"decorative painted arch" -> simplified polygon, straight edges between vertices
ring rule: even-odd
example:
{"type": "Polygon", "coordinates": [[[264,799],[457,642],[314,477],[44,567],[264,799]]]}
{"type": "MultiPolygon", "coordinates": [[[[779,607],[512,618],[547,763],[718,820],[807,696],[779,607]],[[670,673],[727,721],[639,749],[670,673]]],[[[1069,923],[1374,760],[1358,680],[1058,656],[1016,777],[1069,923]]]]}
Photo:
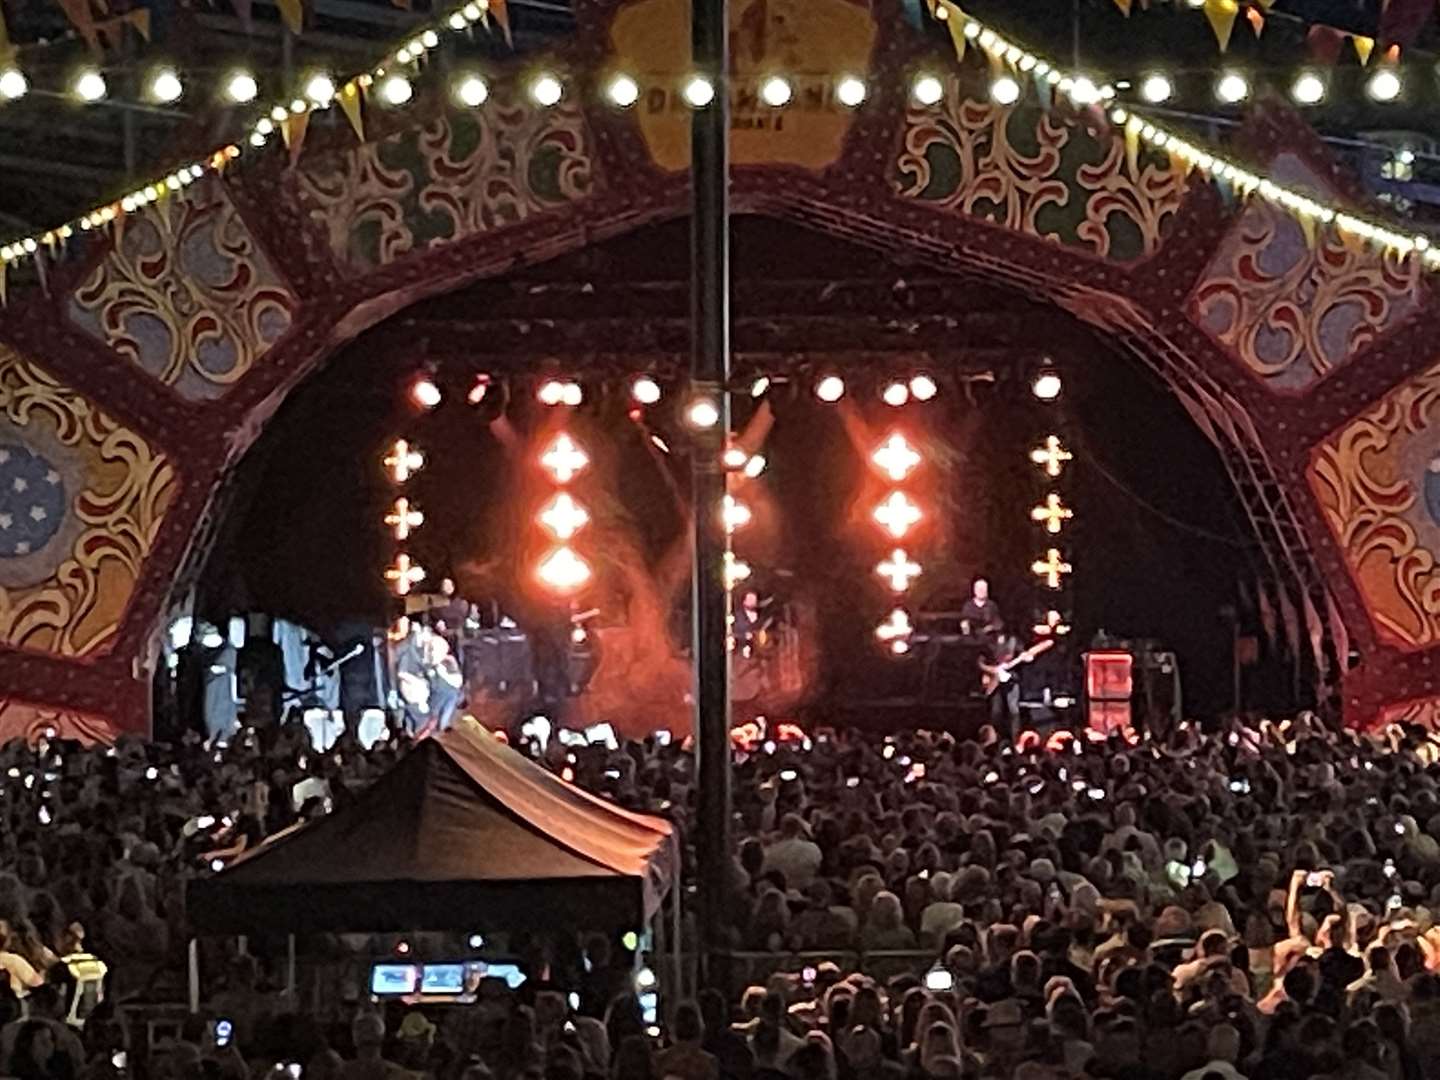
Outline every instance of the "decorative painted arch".
{"type": "MultiPolygon", "coordinates": [[[[552,59],[575,91],[551,110],[529,103],[519,66],[498,76],[484,108],[463,113],[435,94],[401,111],[371,113],[363,143],[342,122],[314,124],[300,154],[268,153],[200,182],[46,265],[45,281],[15,291],[0,319],[0,736],[51,725],[92,737],[148,729],[150,642],[167,602],[206,548],[222,482],[290,389],[355,335],[415,301],[686,212],[685,118],[671,91],[682,72],[651,72],[648,91],[631,111],[608,106],[599,90],[607,73],[636,56],[684,55],[681,0],[587,0],[571,50],[552,59]],[[60,490],[44,504],[27,497],[53,474],[60,490]]],[[[847,0],[743,0],[735,5],[739,88],[733,190],[735,211],[780,217],[952,271],[987,275],[1065,309],[1156,370],[1218,447],[1257,530],[1283,610],[1329,657],[1359,654],[1344,683],[1345,716],[1355,724],[1401,714],[1429,721],[1440,699],[1440,473],[1432,418],[1440,401],[1439,301],[1412,261],[1387,259],[1325,231],[1313,238],[1263,201],[1235,202],[1151,152],[1137,156],[1099,117],[989,104],[980,67],[956,69],[941,106],[921,109],[908,100],[909,75],[936,60],[889,0],[872,12],[847,0]],[[773,62],[801,75],[795,104],[782,115],[753,103],[753,81],[773,62]],[[869,100],[852,112],[833,100],[837,71],[868,72],[869,100]],[[828,31],[794,40],[797,14],[828,31]]],[[[1252,116],[1237,150],[1289,181],[1353,202],[1358,194],[1298,118],[1275,105],[1252,116]]]]}

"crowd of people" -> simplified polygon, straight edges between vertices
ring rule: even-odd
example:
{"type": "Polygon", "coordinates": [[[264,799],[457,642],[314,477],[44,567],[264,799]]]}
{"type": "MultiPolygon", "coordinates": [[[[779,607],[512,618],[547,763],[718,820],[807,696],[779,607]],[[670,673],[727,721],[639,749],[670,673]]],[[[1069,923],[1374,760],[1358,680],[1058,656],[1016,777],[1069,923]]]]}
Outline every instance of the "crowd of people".
{"type": "MultiPolygon", "coordinates": [[[[180,1034],[141,1059],[125,1021],[127,1002],[181,997],[186,939],[184,885],[290,823],[339,808],[406,751],[402,741],[364,750],[347,737],[319,755],[300,726],[243,732],[227,747],[123,741],[114,748],[12,745],[0,752],[0,790],[7,826],[0,841],[0,1073],[35,1080],[142,1072],[169,1080],[292,1072],[329,1080],[389,1080],[407,1071],[441,1080],[742,1078],[959,1077],[1026,1080],[1413,1080],[1440,1075],[1440,750],[1428,733],[1393,728],[1365,736],[1333,731],[1304,716],[1282,723],[1180,729],[1168,740],[1028,736],[1013,745],[986,728],[973,740],[922,732],[884,737],[832,730],[752,732],[734,754],[734,862],[724,903],[734,992],[678,1002],[662,983],[655,1017],[624,946],[559,926],[551,942],[511,942],[529,977],[521,987],[487,986],[476,1004],[427,1011],[357,999],[342,1011],[281,999],[274,972],[250,955],[229,956],[224,982],[180,1034]],[[74,979],[67,956],[95,953],[110,966],[106,998],[79,1031],[65,1021],[74,979]]],[[[630,808],[668,816],[693,835],[695,762],[687,745],[660,737],[618,746],[526,741],[515,741],[553,770],[630,808]]]]}

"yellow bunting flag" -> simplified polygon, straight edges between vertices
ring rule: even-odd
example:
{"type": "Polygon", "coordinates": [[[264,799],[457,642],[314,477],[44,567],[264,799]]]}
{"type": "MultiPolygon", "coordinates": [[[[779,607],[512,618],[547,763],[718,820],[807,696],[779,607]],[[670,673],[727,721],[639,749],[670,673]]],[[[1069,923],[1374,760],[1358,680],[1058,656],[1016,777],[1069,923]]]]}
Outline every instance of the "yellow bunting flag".
{"type": "Polygon", "coordinates": [[[964,26],[966,18],[959,6],[949,0],[939,0],[939,5],[944,13],[944,20],[948,29],[956,52],[957,60],[963,61],[969,41],[964,34],[964,26]]]}
{"type": "Polygon", "coordinates": [[[298,35],[303,31],[304,13],[302,0],[277,0],[277,5],[281,13],[284,24],[292,34],[298,35]]]}
{"type": "Polygon", "coordinates": [[[1132,0],[1114,0],[1116,5],[1127,18],[1130,16],[1132,8],[1132,0]]]}
{"type": "Polygon", "coordinates": [[[4,15],[3,6],[0,6],[0,63],[7,62],[13,58],[17,50],[15,46],[10,41],[4,15]]]}
{"type": "Polygon", "coordinates": [[[1351,41],[1357,56],[1362,66],[1367,65],[1375,46],[1375,38],[1366,36],[1358,35],[1352,37],[1351,41]]]}
{"type": "Polygon", "coordinates": [[[1139,135],[1142,125],[1138,118],[1132,116],[1127,121],[1124,128],[1125,159],[1131,178],[1137,182],[1139,181],[1139,135]]]}
{"type": "Polygon", "coordinates": [[[1230,39],[1239,11],[1237,0],[1205,0],[1204,13],[1212,29],[1222,54],[1227,50],[1230,39]]]}
{"type": "Polygon", "coordinates": [[[298,160],[308,128],[310,115],[308,111],[296,114],[292,113],[279,123],[283,141],[288,149],[292,165],[298,160]]]}
{"type": "Polygon", "coordinates": [[[351,80],[342,87],[338,95],[338,104],[355,132],[358,139],[364,140],[363,102],[360,88],[356,80],[351,80]]]}

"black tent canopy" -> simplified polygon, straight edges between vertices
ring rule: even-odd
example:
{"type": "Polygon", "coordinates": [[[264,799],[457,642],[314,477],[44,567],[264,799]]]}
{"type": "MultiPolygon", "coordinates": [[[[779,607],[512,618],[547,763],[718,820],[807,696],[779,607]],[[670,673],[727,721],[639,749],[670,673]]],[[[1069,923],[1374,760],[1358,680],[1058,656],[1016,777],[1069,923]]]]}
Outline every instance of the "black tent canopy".
{"type": "Polygon", "coordinates": [[[192,882],[187,897],[188,918],[197,934],[242,934],[437,930],[540,929],[567,926],[619,931],[642,928],[680,873],[678,843],[669,822],[624,810],[567,784],[468,721],[437,737],[424,740],[348,808],[269,839],[213,878],[192,882]]]}

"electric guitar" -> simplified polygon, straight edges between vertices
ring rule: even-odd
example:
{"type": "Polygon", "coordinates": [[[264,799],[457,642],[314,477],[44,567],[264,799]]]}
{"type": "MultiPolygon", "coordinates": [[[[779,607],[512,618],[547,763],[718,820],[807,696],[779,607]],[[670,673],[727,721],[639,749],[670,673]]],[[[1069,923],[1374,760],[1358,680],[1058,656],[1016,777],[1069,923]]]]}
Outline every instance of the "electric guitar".
{"type": "Polygon", "coordinates": [[[984,695],[988,697],[1002,686],[1010,682],[1013,677],[1012,672],[1014,668],[1031,662],[1055,645],[1054,638],[1049,638],[1041,641],[1010,659],[994,665],[981,662],[981,684],[984,695]]]}

